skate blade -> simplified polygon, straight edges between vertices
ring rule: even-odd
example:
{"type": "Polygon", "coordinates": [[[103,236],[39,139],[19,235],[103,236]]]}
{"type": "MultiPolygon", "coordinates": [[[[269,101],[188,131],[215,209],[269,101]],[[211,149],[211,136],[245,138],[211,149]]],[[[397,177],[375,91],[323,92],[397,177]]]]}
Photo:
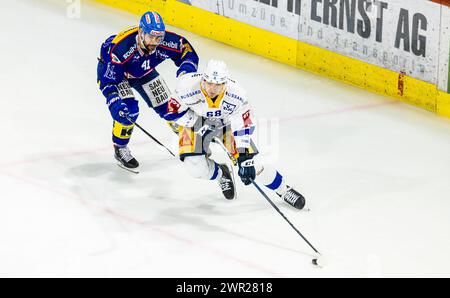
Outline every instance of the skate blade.
{"type": "Polygon", "coordinates": [[[134,174],[139,174],[139,171],[136,169],[131,169],[126,167],[119,163],[117,163],[117,166],[125,170],[134,174]]]}

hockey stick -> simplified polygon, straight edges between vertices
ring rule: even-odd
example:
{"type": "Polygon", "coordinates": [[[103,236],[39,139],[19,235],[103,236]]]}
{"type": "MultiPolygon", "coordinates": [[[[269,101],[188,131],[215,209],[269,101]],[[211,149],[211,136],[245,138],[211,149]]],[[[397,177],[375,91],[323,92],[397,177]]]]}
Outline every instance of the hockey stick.
{"type": "Polygon", "coordinates": [[[289,220],[273,202],[267,195],[259,186],[254,180],[251,180],[252,183],[259,192],[270,204],[284,219],[297,233],[314,251],[316,253],[320,255],[320,252],[306,239],[303,235],[289,220]]]}
{"type": "Polygon", "coordinates": [[[130,122],[135,125],[143,132],[155,142],[159,145],[163,147],[174,157],[176,157],[176,155],[169,149],[157,139],[149,133],[142,127],[136,122],[134,122],[126,115],[122,113],[124,112],[120,112],[122,117],[124,117],[130,122]]]}
{"type": "MultiPolygon", "coordinates": [[[[251,180],[252,183],[259,192],[270,204],[283,218],[296,232],[314,251],[316,253],[320,255],[320,253],[303,235],[289,220],[273,202],[268,196],[259,186],[254,180],[251,180]]],[[[218,141],[219,146],[226,152],[228,156],[235,166],[237,165],[237,161],[235,157],[228,151],[222,143],[218,141]]]]}
{"type": "Polygon", "coordinates": [[[174,157],[176,157],[176,155],[169,149],[163,144],[149,133],[137,123],[134,123],[138,128],[148,136],[154,141],[158,144],[163,147],[174,157]]]}

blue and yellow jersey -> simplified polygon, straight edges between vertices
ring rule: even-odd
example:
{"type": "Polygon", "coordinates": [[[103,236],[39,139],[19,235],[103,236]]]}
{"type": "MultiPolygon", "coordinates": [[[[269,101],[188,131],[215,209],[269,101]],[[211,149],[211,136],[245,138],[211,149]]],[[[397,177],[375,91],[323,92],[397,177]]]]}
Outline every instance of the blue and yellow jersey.
{"type": "Polygon", "coordinates": [[[166,31],[163,42],[158,46],[153,54],[146,54],[139,49],[137,39],[138,31],[138,27],[134,27],[123,31],[117,35],[110,36],[102,45],[99,59],[100,61],[98,69],[98,79],[101,90],[107,99],[111,94],[116,92],[117,87],[124,79],[135,80],[144,78],[152,73],[159,64],[168,59],[172,60],[178,68],[177,77],[181,72],[189,73],[196,72],[199,58],[192,46],[184,37],[170,31],[166,31]]]}

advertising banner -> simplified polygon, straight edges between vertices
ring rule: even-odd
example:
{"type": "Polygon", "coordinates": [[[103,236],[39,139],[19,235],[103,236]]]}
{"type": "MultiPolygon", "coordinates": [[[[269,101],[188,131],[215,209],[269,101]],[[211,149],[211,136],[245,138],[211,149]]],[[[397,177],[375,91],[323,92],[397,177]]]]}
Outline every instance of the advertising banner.
{"type": "Polygon", "coordinates": [[[416,78],[437,85],[439,69],[439,48],[441,33],[441,5],[430,1],[420,0],[178,0],[192,5],[251,25],[263,29],[356,59],[416,78]]]}
{"type": "Polygon", "coordinates": [[[180,2],[194,6],[208,11],[222,15],[224,14],[219,10],[219,1],[221,2],[221,0],[176,0],[180,2]]]}
{"type": "Polygon", "coordinates": [[[303,6],[302,23],[304,27],[299,29],[299,40],[328,50],[419,79],[433,84],[437,83],[439,43],[440,33],[440,5],[422,0],[387,0],[383,1],[357,0],[307,0],[303,6]]]}
{"type": "Polygon", "coordinates": [[[450,78],[449,80],[450,72],[450,62],[449,64],[450,56],[450,1],[447,3],[442,5],[441,10],[441,21],[440,46],[439,65],[438,84],[439,90],[450,93],[450,78]]]}

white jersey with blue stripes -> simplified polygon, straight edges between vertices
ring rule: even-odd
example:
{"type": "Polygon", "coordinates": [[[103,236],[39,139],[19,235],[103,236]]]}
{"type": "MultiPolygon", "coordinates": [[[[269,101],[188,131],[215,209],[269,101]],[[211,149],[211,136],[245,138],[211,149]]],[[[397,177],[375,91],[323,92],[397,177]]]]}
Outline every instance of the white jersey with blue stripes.
{"type": "Polygon", "coordinates": [[[228,79],[222,93],[214,99],[209,98],[207,94],[201,87],[202,78],[202,74],[187,74],[181,78],[175,91],[175,96],[170,105],[172,109],[176,110],[179,116],[175,121],[179,125],[192,128],[199,118],[208,119],[207,123],[212,123],[217,126],[230,126],[236,140],[236,144],[237,148],[248,148],[250,145],[250,138],[255,128],[251,118],[251,108],[246,96],[246,91],[234,80],[228,79]]]}

